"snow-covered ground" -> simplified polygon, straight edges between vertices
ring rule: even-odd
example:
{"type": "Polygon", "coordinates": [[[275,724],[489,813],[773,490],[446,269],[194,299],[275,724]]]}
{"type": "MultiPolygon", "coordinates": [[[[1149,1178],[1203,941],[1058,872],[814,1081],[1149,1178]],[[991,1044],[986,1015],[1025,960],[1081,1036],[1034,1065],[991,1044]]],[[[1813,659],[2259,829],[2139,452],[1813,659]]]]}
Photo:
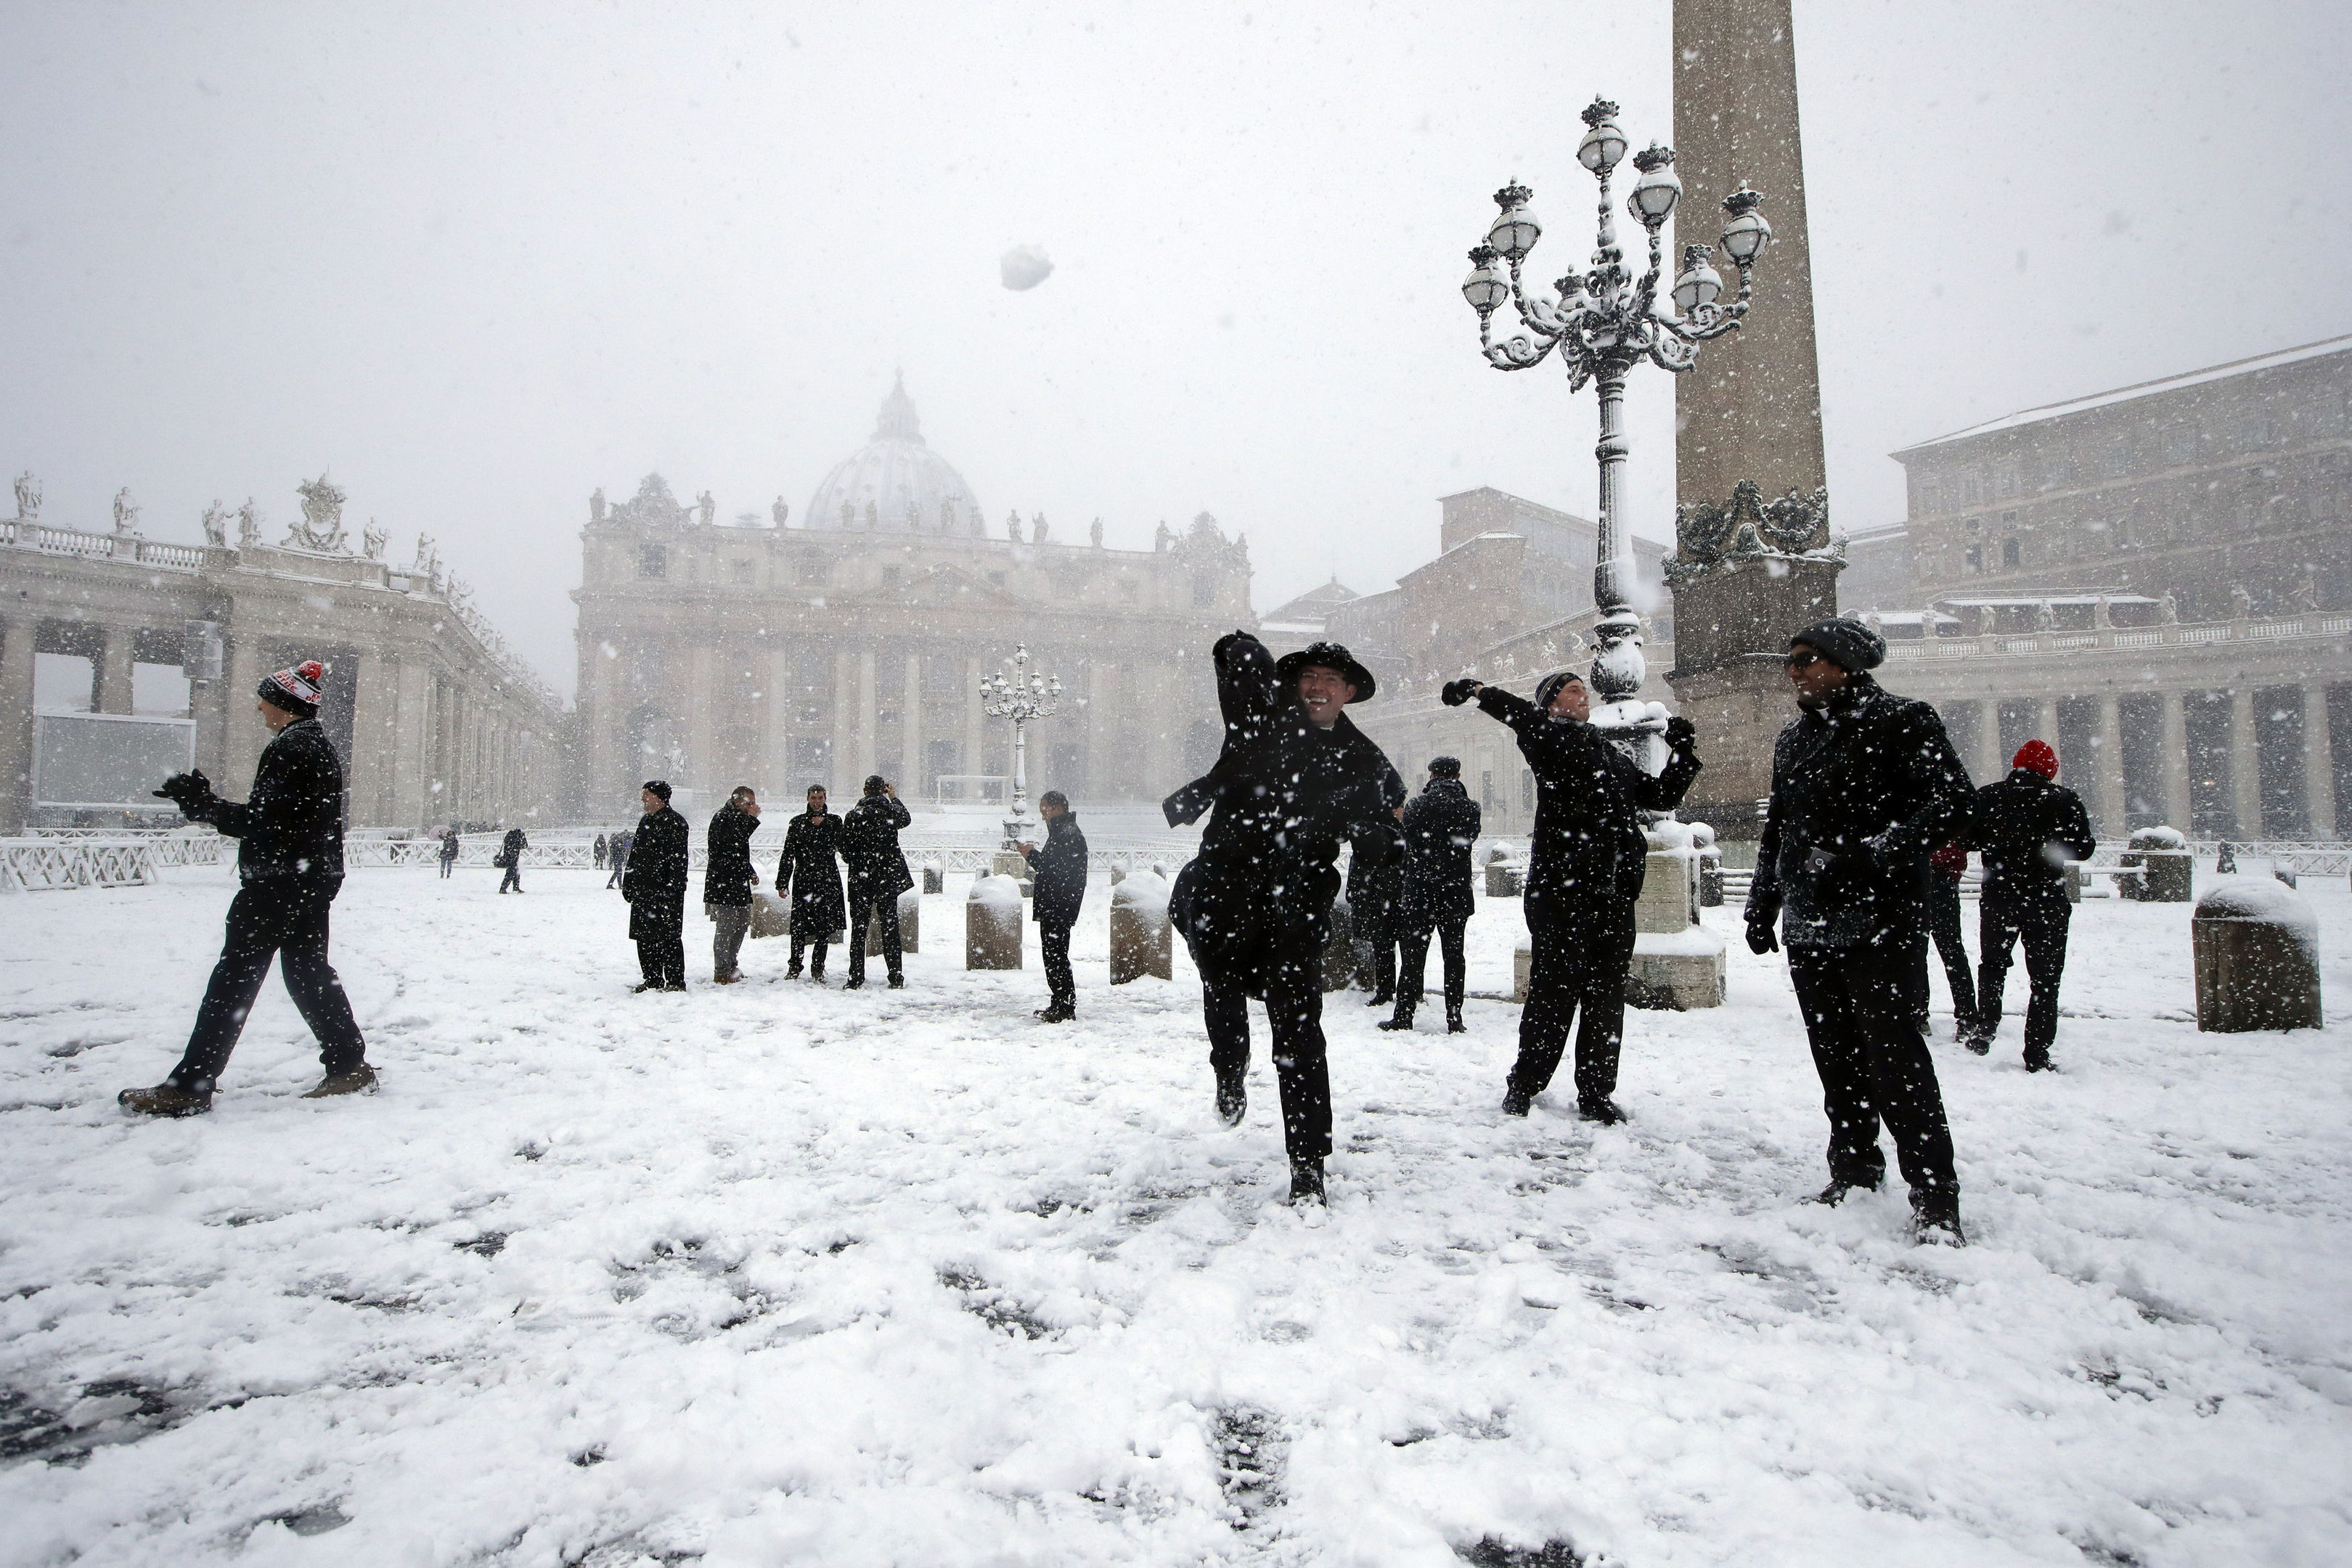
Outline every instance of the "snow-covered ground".
{"type": "MultiPolygon", "coordinates": [[[[1547,1542],[1626,1564],[2341,1563],[2351,1560],[2352,1029],[2218,1037],[2193,1029],[2186,906],[2083,905],[2053,1078],[2021,1071],[2021,970],[1991,1059],[1938,1044],[1973,1247],[1911,1248],[1899,1190],[1822,1210],[1823,1119],[1784,973],[1736,942],[1727,1008],[1630,1017],[1621,1129],[1594,1130],[1557,1090],[1523,1123],[1496,1110],[1517,1016],[1506,1001],[1517,907],[1484,902],[1472,928],[1470,1033],[1385,1036],[1352,993],[1327,1008],[1339,1131],[1328,1224],[1290,1214],[1263,1031],[1245,1126],[1217,1124],[1190,975],[1109,989],[1101,884],[1076,936],[1081,1022],[1041,1026],[1038,968],[1008,975],[964,973],[956,899],[932,898],[904,993],[782,984],[782,943],[751,943],[744,986],[636,998],[622,906],[590,872],[537,872],[523,898],[496,898],[494,871],[358,873],[338,904],[336,952],[384,1082],[374,1098],[306,1103],[316,1056],[273,976],[209,1118],[134,1125],[112,1100],[174,1059],[217,942],[228,873],[205,869],[150,889],[20,898],[0,958],[0,1563],[447,1564],[1566,1563],[1547,1542]]],[[[2352,899],[2313,879],[2330,1001],[2352,1007],[2352,899]]],[[[688,928],[690,974],[709,974],[708,925],[688,928]]]]}

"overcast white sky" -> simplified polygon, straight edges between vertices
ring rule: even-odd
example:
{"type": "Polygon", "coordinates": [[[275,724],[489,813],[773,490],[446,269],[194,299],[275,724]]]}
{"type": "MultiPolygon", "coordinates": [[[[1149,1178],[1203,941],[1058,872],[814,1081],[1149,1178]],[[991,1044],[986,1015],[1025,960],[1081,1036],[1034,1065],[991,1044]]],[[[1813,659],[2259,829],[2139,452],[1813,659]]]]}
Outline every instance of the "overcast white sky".
{"type": "MultiPolygon", "coordinates": [[[[726,518],[785,496],[797,523],[825,469],[861,443],[901,365],[932,444],[963,470],[992,514],[1045,512],[1066,540],[1101,515],[1116,546],[1204,509],[1250,535],[1262,608],[1328,577],[1375,590],[1434,552],[1437,495],[1485,483],[1590,513],[1594,407],[1549,372],[1498,376],[1480,362],[1458,278],[1507,176],[1533,184],[1562,259],[1581,255],[1576,111],[1595,89],[1618,98],[1636,142],[1670,136],[1668,4],[988,5],[16,5],[0,13],[0,295],[9,302],[0,465],[43,478],[47,521],[101,528],[117,486],[132,488],[150,537],[195,540],[204,504],[254,497],[282,525],[299,479],[331,467],[353,525],[380,518],[402,559],[423,527],[520,648],[568,691],[579,530],[593,487],[621,498],[654,468],[684,498],[709,487],[726,518]],[[1029,293],[1002,288],[995,259],[1012,243],[1044,246],[1057,270],[1029,293]]],[[[2336,2],[1799,0],[1797,23],[1833,514],[1847,526],[1901,515],[1896,447],[2012,409],[2352,331],[2346,191],[2352,190],[2352,7],[2336,2]]],[[[1635,531],[1671,538],[1671,386],[1646,372],[1633,399],[1635,531]]]]}

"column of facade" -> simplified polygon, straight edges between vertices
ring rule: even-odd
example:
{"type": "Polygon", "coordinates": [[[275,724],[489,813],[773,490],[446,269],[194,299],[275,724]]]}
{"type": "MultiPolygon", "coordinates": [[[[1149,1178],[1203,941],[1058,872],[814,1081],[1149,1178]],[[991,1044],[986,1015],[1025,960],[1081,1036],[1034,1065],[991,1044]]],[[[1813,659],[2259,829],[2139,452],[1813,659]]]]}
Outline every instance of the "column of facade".
{"type": "Polygon", "coordinates": [[[258,755],[269,736],[255,710],[256,693],[266,673],[257,637],[249,633],[232,632],[226,664],[228,675],[223,697],[224,712],[219,752],[211,777],[221,792],[235,799],[236,792],[229,786],[249,779],[258,755]]]}
{"type": "Polygon", "coordinates": [[[2256,742],[2252,686],[2242,684],[2232,690],[2231,698],[2231,734],[2230,742],[2232,812],[2239,837],[2252,839],[2263,837],[2259,758],[2256,742]]]}
{"type": "Polygon", "coordinates": [[[2007,757],[2002,754],[1999,700],[1986,699],[1978,703],[1979,720],[1974,757],[1969,763],[1972,778],[1979,784],[1995,782],[2006,777],[2009,769],[2007,757]]]}
{"type": "Polygon", "coordinates": [[[718,697],[715,689],[716,647],[709,640],[701,639],[693,644],[687,659],[688,689],[685,697],[689,759],[685,784],[709,792],[726,787],[719,781],[715,729],[718,697]]]}
{"type": "Polygon", "coordinates": [[[2333,839],[2337,837],[2334,762],[2326,683],[2313,682],[2302,687],[2305,795],[2310,837],[2319,839],[2333,839]]]}
{"type": "Polygon", "coordinates": [[[902,706],[902,740],[898,787],[901,796],[921,794],[923,784],[923,718],[922,655],[910,653],[905,657],[902,706]]]}
{"type": "Polygon", "coordinates": [[[429,786],[431,668],[421,661],[402,660],[397,667],[396,710],[399,723],[394,738],[393,763],[394,821],[414,827],[430,822],[434,809],[429,786]]]}
{"type": "Polygon", "coordinates": [[[24,830],[31,802],[36,622],[28,617],[0,622],[0,835],[17,835],[24,830]]]}
{"type": "Polygon", "coordinates": [[[791,721],[793,709],[793,687],[797,678],[794,652],[782,638],[771,638],[768,654],[765,741],[762,799],[770,790],[787,795],[793,786],[789,780],[791,721]]]}
{"type": "Polygon", "coordinates": [[[348,763],[353,826],[390,826],[401,825],[394,811],[399,717],[400,661],[393,655],[362,654],[352,690],[352,754],[348,763]]]}
{"type": "Polygon", "coordinates": [[[1108,798],[1115,787],[1111,761],[1117,753],[1110,726],[1113,707],[1112,689],[1116,668],[1107,661],[1093,658],[1087,665],[1086,686],[1086,710],[1084,724],[1087,791],[1097,799],[1108,798]]]}
{"type": "MultiPolygon", "coordinates": [[[[2032,738],[2039,738],[2056,751],[2060,744],[2056,700],[2047,697],[2033,699],[2034,720],[2032,738]]],[[[2065,765],[2065,759],[2062,758],[2062,766],[2065,765]]]]}
{"type": "Polygon", "coordinates": [[[971,774],[985,774],[991,770],[985,750],[985,722],[984,703],[978,688],[982,671],[979,656],[966,657],[963,686],[964,704],[964,742],[962,772],[971,774]]]}
{"type": "Polygon", "coordinates": [[[846,776],[856,762],[858,723],[853,704],[856,665],[856,655],[843,647],[834,654],[834,738],[827,780],[829,797],[838,797],[843,807],[852,803],[848,791],[856,781],[846,776]]]}
{"type": "Polygon", "coordinates": [[[2099,695],[2095,788],[2096,831],[2103,837],[2122,837],[2127,829],[2127,788],[2125,775],[2119,697],[2112,692],[2099,695]]]}
{"type": "Polygon", "coordinates": [[[878,720],[875,651],[870,646],[861,648],[856,655],[857,687],[856,690],[858,750],[854,769],[847,782],[853,792],[877,769],[878,720]]]}
{"type": "Polygon", "coordinates": [[[100,713],[129,714],[133,710],[132,673],[134,632],[126,626],[108,626],[101,628],[104,640],[96,665],[95,710],[100,713]]]}
{"type": "Polygon", "coordinates": [[[2167,823],[2185,834],[2193,833],[2185,697],[2179,690],[2167,690],[2162,695],[2162,740],[2160,751],[2162,760],[2164,803],[2167,823]]]}

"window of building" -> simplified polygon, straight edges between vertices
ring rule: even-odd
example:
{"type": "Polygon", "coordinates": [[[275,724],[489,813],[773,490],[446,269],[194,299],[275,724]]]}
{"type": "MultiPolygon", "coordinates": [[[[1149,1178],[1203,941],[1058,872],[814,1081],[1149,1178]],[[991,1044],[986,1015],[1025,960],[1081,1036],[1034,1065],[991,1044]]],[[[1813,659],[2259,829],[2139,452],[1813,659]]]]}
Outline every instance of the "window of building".
{"type": "Polygon", "coordinates": [[[730,561],[730,574],[733,583],[751,584],[755,579],[755,563],[751,560],[740,558],[730,561]]]}
{"type": "Polygon", "coordinates": [[[2267,412],[2259,412],[2247,415],[2240,421],[2240,445],[2249,447],[2263,447],[2272,443],[2274,435],[2273,423],[2267,412]]]}
{"type": "Polygon", "coordinates": [[[667,565],[666,546],[656,543],[640,544],[638,554],[638,569],[641,579],[661,579],[666,577],[667,565]]]}
{"type": "Polygon", "coordinates": [[[882,572],[882,581],[885,587],[897,588],[902,584],[902,573],[898,566],[886,566],[882,572]]]}
{"type": "Polygon", "coordinates": [[[1197,607],[1206,607],[1215,604],[1217,584],[1213,579],[1203,576],[1193,578],[1192,599],[1192,605],[1197,607]]]}
{"type": "Polygon", "coordinates": [[[1486,770],[1481,773],[1480,796],[1482,806],[1493,807],[1498,805],[1494,790],[1494,775],[1491,770],[1486,770]]]}
{"type": "Polygon", "coordinates": [[[1003,585],[1006,580],[1004,571],[991,571],[988,574],[988,579],[992,584],[1000,586],[1003,585]]]}
{"type": "Polygon", "coordinates": [[[2190,426],[2177,426],[2165,431],[2162,445],[2164,458],[2169,462],[2183,463],[2194,460],[2197,454],[2198,443],[2196,431],[2190,426]]]}
{"type": "Polygon", "coordinates": [[[808,552],[798,556],[796,563],[796,576],[801,583],[806,584],[822,584],[827,580],[829,563],[827,558],[815,552],[808,552]]]}
{"type": "Polygon", "coordinates": [[[1122,596],[1129,601],[1139,598],[1140,585],[1135,579],[1122,579],[1119,585],[1122,596]]]}
{"type": "Polygon", "coordinates": [[[1976,574],[1983,572],[1981,545],[1970,544],[1967,549],[1965,554],[1965,570],[1971,574],[1976,574]]]}
{"type": "Polygon", "coordinates": [[[2012,537],[2001,541],[2001,562],[2003,568],[2016,569],[2021,564],[2021,545],[2019,540],[2012,537]]]}
{"type": "Polygon", "coordinates": [[[2044,467],[2044,488],[2057,489],[2070,487],[2074,481],[2076,470],[2074,462],[2066,458],[2053,460],[2044,467]]]}
{"type": "Polygon", "coordinates": [[[1923,482],[1918,490],[1919,499],[1918,509],[1921,515],[1932,515],[1939,510],[1941,496],[1938,489],[1935,484],[1923,482]]]}
{"type": "Polygon", "coordinates": [[[2015,494],[2019,489],[2018,471],[2013,466],[2004,466],[1996,471],[1995,479],[1996,494],[2005,497],[2015,494]]]}
{"type": "Polygon", "coordinates": [[[1964,505],[1974,505],[1979,503],[1982,499],[1980,484],[1977,476],[1972,474],[1965,477],[1962,481],[1962,500],[1964,505]]]}

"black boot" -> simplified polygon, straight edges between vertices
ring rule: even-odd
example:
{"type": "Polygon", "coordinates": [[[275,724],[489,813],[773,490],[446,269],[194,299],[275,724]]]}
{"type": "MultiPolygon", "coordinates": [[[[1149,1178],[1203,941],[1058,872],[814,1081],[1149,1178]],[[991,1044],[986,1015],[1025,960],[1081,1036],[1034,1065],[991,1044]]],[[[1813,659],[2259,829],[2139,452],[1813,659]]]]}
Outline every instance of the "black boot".
{"type": "Polygon", "coordinates": [[[1387,990],[1378,990],[1363,1003],[1368,1007],[1375,1007],[1389,1005],[1394,1001],[1393,992],[1387,990]]]}
{"type": "Polygon", "coordinates": [[[212,1101],[212,1092],[207,1086],[201,1092],[184,1089],[167,1080],[152,1087],[125,1089],[118,1095],[118,1104],[128,1111],[141,1115],[173,1118],[201,1114],[209,1110],[212,1101]]]}
{"type": "Polygon", "coordinates": [[[1328,1206],[1322,1163],[1319,1160],[1293,1160],[1291,1163],[1291,1180],[1289,1202],[1293,1207],[1328,1206]]]}
{"type": "Polygon", "coordinates": [[[1580,1098],[1578,1104],[1579,1113],[1582,1119],[1606,1125],[1615,1125],[1626,1121],[1625,1115],[1613,1100],[1606,1097],[1580,1098]]]}
{"type": "Polygon", "coordinates": [[[1466,1028],[1459,1005],[1448,1007],[1446,1015],[1446,1026],[1448,1034],[1458,1034],[1466,1032],[1466,1028]]]}
{"type": "Polygon", "coordinates": [[[1966,1239],[1958,1215],[1957,1192],[1947,1188],[1934,1191],[1914,1190],[1911,1195],[1911,1234],[1915,1245],[1966,1246],[1966,1239]]]}
{"type": "Polygon", "coordinates": [[[1376,1027],[1385,1031],[1411,1031],[1413,1027],[1415,1010],[1412,1005],[1400,1002],[1391,1018],[1378,1021],[1376,1027]]]}
{"type": "Polygon", "coordinates": [[[844,990],[850,990],[864,988],[865,982],[863,974],[853,971],[845,981],[844,990]]]}
{"type": "Polygon", "coordinates": [[[1853,1190],[1875,1192],[1880,1184],[1878,1180],[1864,1182],[1833,1177],[1811,1201],[1827,1206],[1837,1206],[1853,1190]]]}
{"type": "Polygon", "coordinates": [[[1245,1080],[1242,1075],[1236,1074],[1230,1077],[1220,1075],[1217,1081],[1215,1100],[1217,1114],[1230,1127],[1240,1125],[1246,1112],[1245,1080]]]}
{"type": "Polygon", "coordinates": [[[1502,1110],[1507,1115],[1521,1118],[1528,1117],[1531,1108],[1532,1097],[1515,1087],[1507,1087],[1502,1104],[1502,1110]]]}

